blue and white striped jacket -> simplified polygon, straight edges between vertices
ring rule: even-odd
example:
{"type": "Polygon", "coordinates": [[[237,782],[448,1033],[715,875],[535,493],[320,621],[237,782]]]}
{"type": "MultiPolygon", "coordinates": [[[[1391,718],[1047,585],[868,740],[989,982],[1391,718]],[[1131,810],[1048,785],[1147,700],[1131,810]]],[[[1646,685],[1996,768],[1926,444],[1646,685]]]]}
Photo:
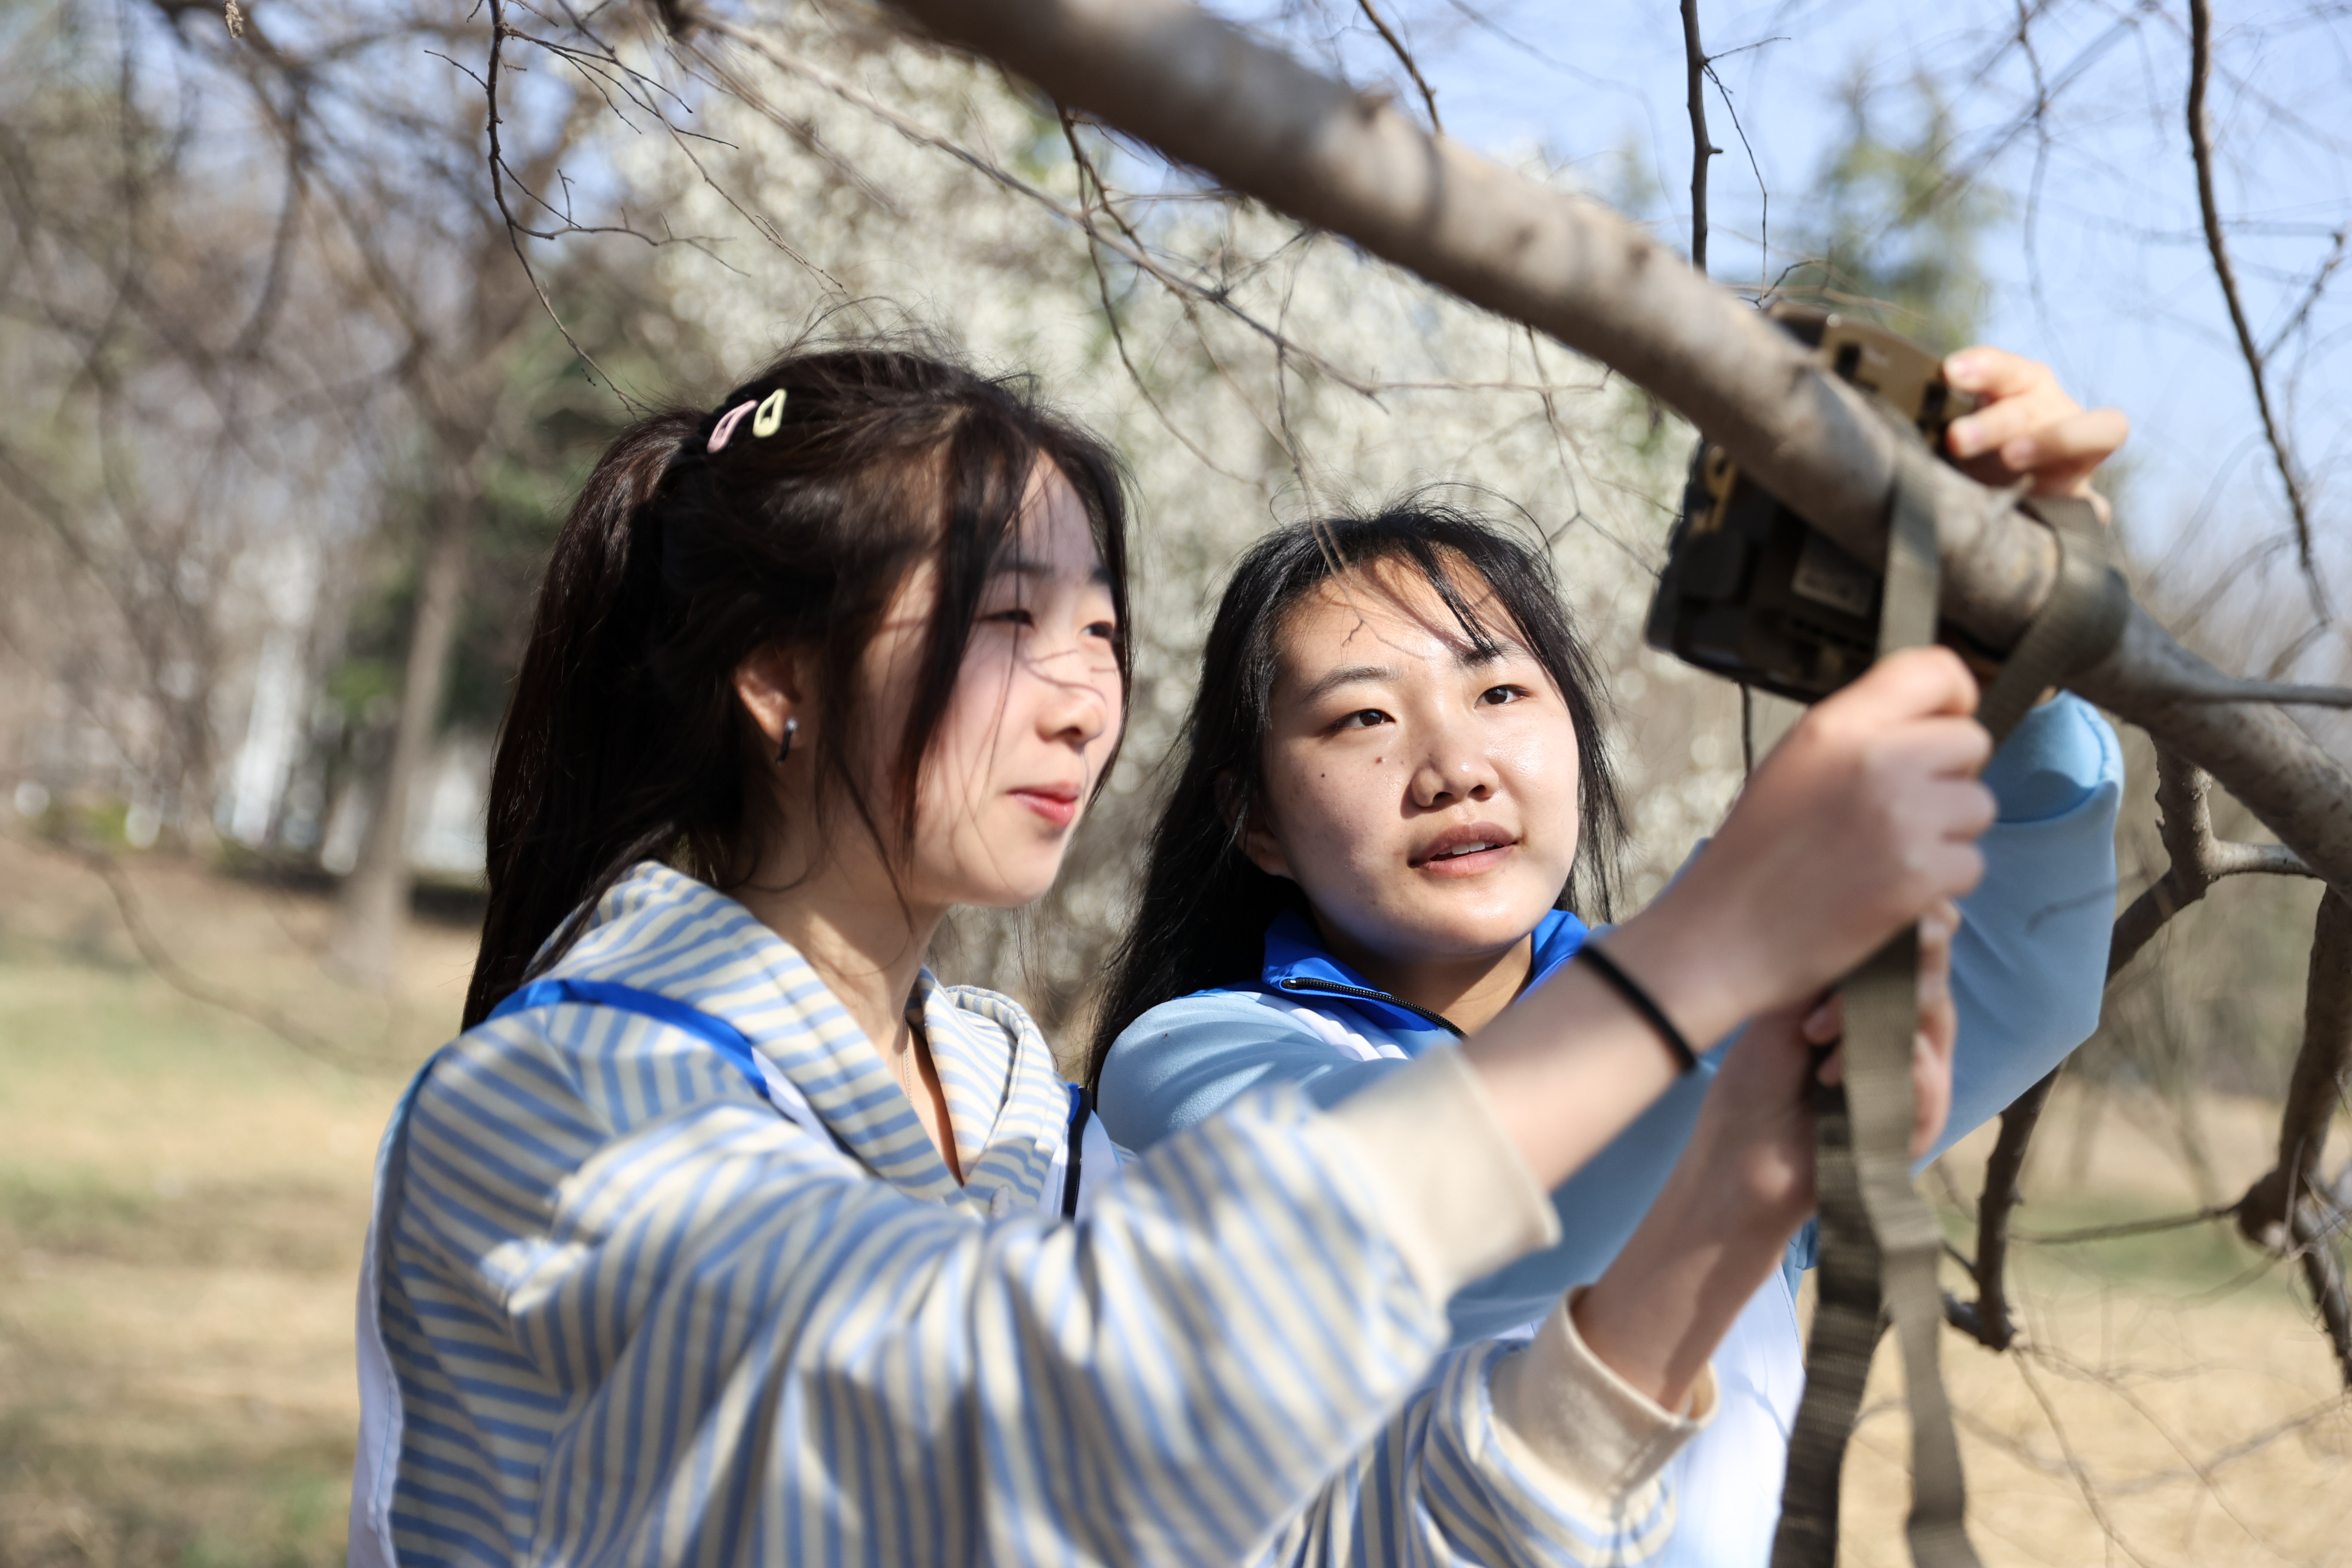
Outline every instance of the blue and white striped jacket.
{"type": "Polygon", "coordinates": [[[922,978],[908,1005],[940,1071],[966,1184],[957,1185],[882,1060],[803,959],[736,902],[671,869],[646,863],[614,889],[553,975],[651,991],[730,1024],[808,1100],[830,1138],[779,1115],[730,1060],[693,1034],[643,1014],[569,1002],[497,1016],[453,1042],[421,1075],[383,1142],[373,1299],[362,1300],[362,1334],[380,1327],[403,1424],[360,1488],[389,1499],[382,1522],[400,1563],[1275,1563],[1590,1564],[1646,1556],[1672,1523],[1654,1468],[1574,1484],[1498,1437],[1487,1378],[1508,1345],[1448,1351],[1444,1302],[1416,1281],[1339,1134],[1294,1088],[1250,1097],[1125,1168],[1073,1223],[1038,1210],[1066,1137],[1066,1088],[1034,1023],[1006,997],[922,978]]]}

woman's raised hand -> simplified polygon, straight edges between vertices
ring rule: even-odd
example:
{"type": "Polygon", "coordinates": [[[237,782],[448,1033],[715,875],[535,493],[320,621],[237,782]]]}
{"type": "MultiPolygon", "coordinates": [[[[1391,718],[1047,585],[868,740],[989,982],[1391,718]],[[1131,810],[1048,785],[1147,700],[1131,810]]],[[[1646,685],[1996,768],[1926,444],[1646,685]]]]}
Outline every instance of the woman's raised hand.
{"type": "Polygon", "coordinates": [[[1695,1037],[1709,1037],[1740,1019],[1813,998],[1904,926],[1974,887],[1983,872],[1977,839],[1995,818],[1995,801],[1976,776],[1990,753],[1990,739],[1972,720],[1978,687],[1957,655],[1929,647],[1885,658],[1854,683],[1811,708],[1751,777],[1718,836],[1679,882],[1609,940],[1695,1037]]]}
{"type": "Polygon", "coordinates": [[[2117,408],[2085,410],[2062,387],[2048,366],[1997,348],[1980,345],[1958,352],[1943,362],[1946,377],[1955,386],[1978,395],[1982,401],[1975,412],[1952,422],[1946,434],[1947,447],[1964,470],[1981,482],[2003,486],[2029,477],[2036,494],[2081,496],[2105,514],[2105,502],[2089,489],[2089,474],[2125,443],[2130,428],[2127,417],[2117,408]]]}

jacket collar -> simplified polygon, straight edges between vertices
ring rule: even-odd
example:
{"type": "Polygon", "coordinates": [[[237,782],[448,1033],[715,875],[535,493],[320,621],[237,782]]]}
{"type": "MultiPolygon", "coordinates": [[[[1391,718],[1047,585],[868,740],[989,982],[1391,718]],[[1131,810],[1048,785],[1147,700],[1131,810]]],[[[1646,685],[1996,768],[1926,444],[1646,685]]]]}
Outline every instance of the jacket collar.
{"type": "MultiPolygon", "coordinates": [[[[1404,1037],[1425,1036],[1431,1039],[1413,1042],[1417,1048],[1462,1035],[1451,1022],[1392,997],[1329,951],[1310,919],[1295,909],[1278,915],[1266,931],[1261,980],[1265,988],[1286,995],[1317,997],[1318,1005],[1333,1005],[1351,1007],[1386,1032],[1404,1037]]],[[[1533,962],[1525,991],[1547,980],[1576,954],[1590,932],[1584,923],[1570,911],[1556,910],[1548,912],[1534,931],[1533,962]]]]}
{"type": "Polygon", "coordinates": [[[936,1200],[987,1200],[998,1186],[1033,1202],[1066,1118],[1066,1095],[1034,1024],[1008,998],[939,984],[926,968],[908,999],[908,1019],[925,1039],[941,1079],[965,1184],[959,1189],[886,1061],[803,957],[736,900],[664,865],[646,861],[635,868],[599,902],[579,941],[551,972],[566,977],[616,982],[657,994],[722,1019],[736,1028],[801,1090],[821,1119],[861,1163],[905,1192],[936,1200]]]}

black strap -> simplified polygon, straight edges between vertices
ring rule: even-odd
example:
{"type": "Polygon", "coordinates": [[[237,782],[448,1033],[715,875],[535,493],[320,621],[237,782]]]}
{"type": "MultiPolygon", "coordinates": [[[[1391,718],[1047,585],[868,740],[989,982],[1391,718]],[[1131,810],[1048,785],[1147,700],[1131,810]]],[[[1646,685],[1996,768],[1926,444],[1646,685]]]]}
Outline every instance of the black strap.
{"type": "Polygon", "coordinates": [[[1696,1070],[1698,1058],[1687,1040],[1647,991],[1596,945],[1589,943],[1579,949],[1577,955],[1650,1025],[1676,1059],[1679,1072],[1685,1076],[1696,1070]]]}

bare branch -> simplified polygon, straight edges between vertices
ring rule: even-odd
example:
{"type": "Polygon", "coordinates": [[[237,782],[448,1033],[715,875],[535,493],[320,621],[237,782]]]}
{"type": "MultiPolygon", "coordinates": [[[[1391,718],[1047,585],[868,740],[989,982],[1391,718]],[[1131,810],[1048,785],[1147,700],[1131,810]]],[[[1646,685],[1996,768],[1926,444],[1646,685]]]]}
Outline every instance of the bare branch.
{"type": "Polygon", "coordinates": [[[1685,52],[1687,105],[1693,137],[1691,188],[1692,214],[1691,266],[1703,276],[1706,271],[1707,216],[1706,200],[1709,159],[1721,151],[1711,144],[1706,120],[1704,90],[1709,62],[1702,45],[1696,0],[1681,0],[1680,11],[1685,52]]]}
{"type": "Polygon", "coordinates": [[[1408,73],[1422,97],[1434,133],[1443,134],[1443,125],[1433,93],[1410,51],[1377,9],[1373,0],[1358,0],[1360,9],[1386,43],[1408,73]]]}
{"type": "Polygon", "coordinates": [[[2272,406],[2263,351],[2257,344],[2243,306],[2219,214],[2206,99],[2210,66],[2210,13],[2209,0],[2189,0],[2191,57],[2186,115],[2206,243],[2251,379],[2260,418],[2287,498],[2296,538],[2300,565],[2315,612],[2324,621],[2332,619],[2332,613],[2314,552],[2313,531],[2303,484],[2272,406]]]}
{"type": "Polygon", "coordinates": [[[1971,1269],[1979,1293],[1973,1305],[1947,1299],[1947,1320],[1992,1350],[2006,1351],[2013,1342],[2016,1331],[2009,1310],[2005,1281],[2010,1217],[2020,1198],[2020,1183],[2029,1143],[2057,1080],[2060,1069],[2053,1069],[2003,1111],[1994,1151],[1989,1158],[1979,1205],[1977,1249],[1971,1269]]]}
{"type": "MultiPolygon", "coordinates": [[[[1087,109],[1235,189],[1355,241],[1447,289],[1610,364],[1678,407],[1762,483],[1869,564],[1885,560],[1884,512],[1899,470],[1934,506],[1944,551],[1944,616],[1994,647],[2011,647],[2051,592],[2057,562],[2053,537],[2016,510],[2012,497],[1979,487],[1946,465],[1922,460],[1860,398],[1750,308],[1697,277],[1654,239],[1592,203],[1512,174],[1179,0],[900,0],[900,7],[940,36],[995,58],[1060,100],[1087,109]]],[[[2179,697],[2215,683],[2216,673],[2136,606],[2117,646],[2069,684],[2208,770],[2333,886],[2352,893],[2352,773],[2276,709],[2179,697]]]]}
{"type": "Polygon", "coordinates": [[[349,1073],[381,1072],[387,1063],[352,1052],[295,1022],[280,1009],[197,976],[174,956],[147,920],[144,906],[122,865],[113,855],[86,846],[28,838],[11,833],[13,842],[70,860],[100,879],[107,887],[131,942],[149,968],[166,984],[193,1000],[247,1019],[302,1053],[349,1073]]]}
{"type": "Polygon", "coordinates": [[[2317,1170],[2331,1121],[2352,1088],[2352,904],[2332,892],[2322,898],[2315,929],[2306,994],[2305,1036],[2290,1082],[2274,1167],[2252,1185],[2237,1205],[2237,1226],[2245,1238],[2274,1253],[2297,1257],[2315,1297],[2347,1388],[2352,1388],[2352,1307],[2347,1307],[2342,1268],[2334,1250],[2334,1238],[2347,1219],[2317,1170]]]}
{"type": "Polygon", "coordinates": [[[2252,874],[2311,875],[2304,861],[2284,847],[2239,844],[2217,839],[2212,826],[2209,796],[2211,779],[2177,754],[2160,747],[2158,753],[2159,830],[2169,858],[2166,872],[2135,899],[2115,923],[2107,965],[2107,978],[2111,981],[2172,917],[2204,897],[2215,881],[2231,876],[2252,874]]]}

